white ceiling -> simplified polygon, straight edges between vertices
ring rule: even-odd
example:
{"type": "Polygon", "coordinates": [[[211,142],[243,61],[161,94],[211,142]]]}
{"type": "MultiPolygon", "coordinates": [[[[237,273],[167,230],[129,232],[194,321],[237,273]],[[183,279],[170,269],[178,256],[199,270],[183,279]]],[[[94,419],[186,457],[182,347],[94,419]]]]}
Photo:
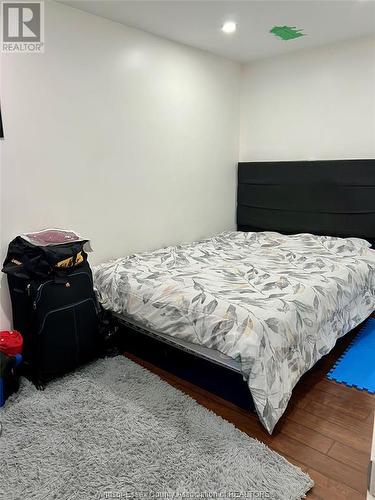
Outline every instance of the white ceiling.
{"type": "Polygon", "coordinates": [[[190,0],[148,1],[76,0],[61,2],[80,9],[126,25],[136,27],[160,36],[242,62],[276,55],[303,48],[313,47],[339,41],[375,34],[375,0],[280,0],[224,1],[208,0],[204,1],[190,0]],[[281,26],[286,25],[303,29],[307,36],[287,41],[281,40],[268,32],[275,25],[281,26]],[[231,35],[226,35],[219,30],[225,20],[234,20],[238,26],[237,32],[231,35]]]}

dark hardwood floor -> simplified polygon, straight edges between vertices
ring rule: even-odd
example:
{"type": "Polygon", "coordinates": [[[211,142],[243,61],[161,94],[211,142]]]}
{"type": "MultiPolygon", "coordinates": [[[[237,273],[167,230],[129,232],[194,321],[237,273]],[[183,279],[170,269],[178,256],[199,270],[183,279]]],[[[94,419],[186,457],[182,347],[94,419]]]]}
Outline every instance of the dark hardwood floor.
{"type": "Polygon", "coordinates": [[[358,331],[354,331],[339,341],[333,351],[325,357],[308,373],[304,376],[296,387],[286,413],[278,424],[272,436],[268,435],[254,414],[250,414],[241,408],[130,354],[125,353],[129,358],[155,373],[172,385],[188,394],[201,404],[232,423],[249,435],[263,442],[308,473],[315,482],[315,486],[308,495],[308,499],[341,500],[362,500],[366,497],[367,479],[367,469],[370,454],[375,403],[375,396],[328,380],[325,376],[338,357],[342,354],[358,331]]]}

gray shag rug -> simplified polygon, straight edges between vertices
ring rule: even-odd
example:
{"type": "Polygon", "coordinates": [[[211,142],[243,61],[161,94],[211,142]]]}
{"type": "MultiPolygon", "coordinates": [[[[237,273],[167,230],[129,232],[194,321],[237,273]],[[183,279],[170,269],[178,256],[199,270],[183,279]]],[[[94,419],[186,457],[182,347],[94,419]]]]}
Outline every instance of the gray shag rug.
{"type": "Polygon", "coordinates": [[[2,434],[0,438],[0,482],[3,498],[30,500],[112,498],[205,498],[264,498],[290,500],[302,498],[313,485],[309,476],[261,443],[249,437],[229,423],[203,407],[153,374],[122,356],[98,361],[48,385],[44,392],[37,391],[28,381],[24,381],[18,394],[14,395],[0,411],[2,434]]]}

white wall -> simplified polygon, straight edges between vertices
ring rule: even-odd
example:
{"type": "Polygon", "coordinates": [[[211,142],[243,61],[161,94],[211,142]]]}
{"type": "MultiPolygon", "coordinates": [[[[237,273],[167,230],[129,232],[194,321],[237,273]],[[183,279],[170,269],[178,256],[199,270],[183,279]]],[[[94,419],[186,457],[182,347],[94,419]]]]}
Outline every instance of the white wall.
{"type": "MultiPolygon", "coordinates": [[[[184,241],[190,241],[235,227],[235,208],[236,164],[238,160],[240,66],[236,63],[123,26],[60,4],[46,2],[46,49],[44,54],[3,55],[1,71],[1,100],[6,138],[1,147],[2,172],[1,195],[1,233],[2,259],[8,242],[19,232],[53,226],[72,228],[91,238],[94,250],[91,262],[184,241]]],[[[10,308],[3,276],[1,305],[3,310],[0,328],[7,327],[10,308]]]]}
{"type": "Polygon", "coordinates": [[[327,159],[352,158],[375,158],[375,38],[357,40],[314,49],[303,50],[287,55],[263,60],[246,65],[243,70],[241,106],[241,124],[240,157],[241,161],[262,160],[327,159]]]}

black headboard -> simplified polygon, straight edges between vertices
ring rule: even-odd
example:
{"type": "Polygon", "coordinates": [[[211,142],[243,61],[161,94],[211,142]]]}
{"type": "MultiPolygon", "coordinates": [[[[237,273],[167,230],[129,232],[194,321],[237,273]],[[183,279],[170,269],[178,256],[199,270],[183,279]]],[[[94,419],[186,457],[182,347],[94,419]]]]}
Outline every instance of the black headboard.
{"type": "Polygon", "coordinates": [[[276,231],[287,234],[305,232],[346,237],[352,236],[365,238],[374,245],[375,241],[375,159],[364,160],[338,160],[274,162],[241,162],[238,166],[237,220],[238,231],[276,231]]]}

